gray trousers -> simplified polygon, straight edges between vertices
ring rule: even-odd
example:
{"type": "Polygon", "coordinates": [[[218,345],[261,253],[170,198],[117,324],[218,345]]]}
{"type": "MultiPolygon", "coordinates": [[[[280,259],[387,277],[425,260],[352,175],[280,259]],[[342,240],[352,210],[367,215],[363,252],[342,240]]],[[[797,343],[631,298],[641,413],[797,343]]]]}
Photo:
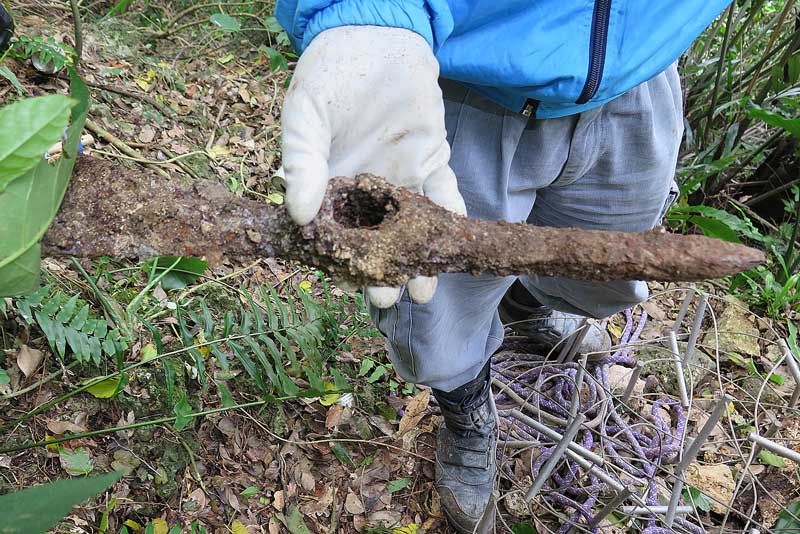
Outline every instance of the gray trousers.
{"type": "MultiPolygon", "coordinates": [[[[676,190],[673,179],[683,128],[682,95],[676,65],[611,102],[582,114],[538,121],[507,110],[454,82],[442,81],[448,138],[452,149],[451,163],[470,217],[546,226],[642,232],[658,225],[676,190]]],[[[473,379],[502,342],[503,330],[496,307],[516,277],[474,276],[466,274],[443,274],[434,298],[426,305],[413,304],[406,294],[391,309],[370,308],[373,320],[387,338],[392,365],[405,380],[449,391],[473,379]]],[[[596,318],[606,317],[647,299],[647,285],[641,281],[589,282],[560,278],[529,276],[519,278],[536,299],[554,309],[596,318]]]]}

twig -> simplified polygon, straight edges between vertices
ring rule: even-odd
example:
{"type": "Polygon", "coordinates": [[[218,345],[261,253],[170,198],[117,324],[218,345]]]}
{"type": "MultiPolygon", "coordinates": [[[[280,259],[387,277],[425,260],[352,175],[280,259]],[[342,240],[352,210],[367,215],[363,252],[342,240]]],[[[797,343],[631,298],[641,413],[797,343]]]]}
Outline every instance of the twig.
{"type": "Polygon", "coordinates": [[[82,56],[83,45],[82,32],[82,23],[79,11],[77,0],[70,0],[70,6],[72,13],[74,28],[75,52],[74,65],[76,70],[79,68],[82,56]]]}
{"type": "Polygon", "coordinates": [[[60,376],[62,376],[64,369],[69,370],[80,363],[76,360],[65,366],[65,368],[53,372],[31,385],[10,394],[2,396],[0,396],[0,400],[9,400],[25,394],[43,385],[60,376]]]}
{"type": "MultiPolygon", "coordinates": [[[[92,120],[87,118],[85,123],[85,127],[97,135],[101,139],[107,142],[128,156],[140,160],[146,159],[136,150],[132,148],[119,138],[106,130],[92,120]]],[[[162,169],[156,166],[154,166],[155,171],[165,178],[170,178],[170,175],[162,169]]]]}

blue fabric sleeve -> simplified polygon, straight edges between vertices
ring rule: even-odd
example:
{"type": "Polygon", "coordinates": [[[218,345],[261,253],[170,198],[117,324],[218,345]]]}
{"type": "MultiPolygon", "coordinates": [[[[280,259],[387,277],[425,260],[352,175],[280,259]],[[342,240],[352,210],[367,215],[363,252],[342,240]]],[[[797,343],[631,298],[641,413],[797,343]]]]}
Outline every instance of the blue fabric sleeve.
{"type": "Polygon", "coordinates": [[[348,25],[370,25],[403,28],[413,31],[423,37],[436,52],[453,30],[453,20],[447,0],[279,0],[276,9],[276,17],[286,30],[296,50],[300,53],[307,47],[315,36],[325,30],[348,25]]]}

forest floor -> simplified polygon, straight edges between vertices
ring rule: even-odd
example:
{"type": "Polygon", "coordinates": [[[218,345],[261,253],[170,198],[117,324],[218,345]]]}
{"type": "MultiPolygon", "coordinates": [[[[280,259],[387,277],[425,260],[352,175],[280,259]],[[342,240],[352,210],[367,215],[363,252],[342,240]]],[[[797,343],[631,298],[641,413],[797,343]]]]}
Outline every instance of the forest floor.
{"type": "MultiPolygon", "coordinates": [[[[294,299],[302,291],[320,303],[334,328],[323,351],[327,368],[336,368],[354,393],[300,398],[223,411],[192,420],[183,430],[169,424],[151,425],[0,455],[0,493],[70,476],[121,469],[127,475],[97,501],[75,509],[57,532],[168,532],[193,532],[192,523],[214,533],[449,532],[433,484],[435,434],[441,419],[431,407],[428,392],[402,382],[388,364],[383,337],[372,327],[361,299],[331,287],[312,269],[268,258],[247,266],[225,262],[211,267],[196,285],[168,291],[159,286],[146,295],[142,309],[166,349],[181,347],[182,330],[173,310],[206,305],[217,322],[249,305],[247,294],[256,299],[260,288],[273,288],[282,299],[294,299]]],[[[142,30],[126,18],[107,17],[85,22],[81,71],[91,89],[92,104],[85,152],[130,167],[168,173],[173,180],[220,180],[234,193],[282,203],[281,179],[274,176],[279,164],[279,114],[289,72],[279,69],[271,52],[277,32],[225,32],[200,24],[162,37],[142,30]]],[[[701,327],[698,372],[690,376],[697,401],[688,415],[689,434],[703,424],[712,408],[710,400],[722,390],[737,399],[698,459],[692,482],[704,504],[696,504],[696,519],[710,531],[719,530],[728,505],[744,513],[728,520],[727,529],[743,528],[747,516],[770,528],[784,507],[800,497],[800,479],[794,464],[769,457],[748,458],[742,436],[781,413],[785,439],[800,439],[800,418],[784,407],[796,386],[785,367],[776,367],[783,328],[724,297],[722,287],[709,284],[699,288],[709,293],[711,313],[701,327]]],[[[217,378],[225,370],[208,350],[202,352],[204,371],[187,359],[171,370],[159,360],[146,364],[155,345],[151,329],[142,327],[125,356],[127,362],[142,362],[116,397],[88,392],[74,395],[0,434],[0,449],[64,434],[130,425],[179,413],[175,401],[183,396],[194,412],[257,401],[261,396],[241,371],[230,379],[232,400],[201,382],[198,373],[217,378]]],[[[109,371],[113,362],[77,365],[59,358],[39,328],[26,320],[18,301],[7,300],[0,321],[4,367],[12,381],[0,386],[0,420],[5,424],[77,388],[87,379],[109,371]]],[[[652,298],[632,311],[632,321],[649,316],[632,355],[642,358],[659,350],[680,309],[684,288],[651,284],[652,298]]],[[[83,264],[109,296],[126,304],[147,284],[147,273],[138,266],[110,261],[83,264]]],[[[68,11],[51,7],[18,10],[18,34],[69,37],[73,31],[68,11]]],[[[75,265],[65,260],[44,260],[45,282],[100,309],[75,265]]],[[[535,512],[502,502],[503,524],[497,531],[550,532],[560,516],[545,508],[535,512]]],[[[6,61],[29,96],[68,92],[67,80],[37,72],[30,60],[6,61]]],[[[508,454],[502,491],[530,485],[530,466],[540,451],[535,447],[508,454]]],[[[667,397],[678,397],[670,364],[648,367],[653,378],[646,386],[667,397]]],[[[625,342],[626,315],[618,314],[603,323],[615,343],[625,342]]],[[[14,87],[0,79],[0,103],[14,95],[14,87]]],[[[190,337],[201,344],[208,333],[195,324],[190,337]]],[[[606,522],[604,532],[625,532],[625,525],[606,522]]],[[[640,389],[642,413],[654,407],[640,389]]]]}

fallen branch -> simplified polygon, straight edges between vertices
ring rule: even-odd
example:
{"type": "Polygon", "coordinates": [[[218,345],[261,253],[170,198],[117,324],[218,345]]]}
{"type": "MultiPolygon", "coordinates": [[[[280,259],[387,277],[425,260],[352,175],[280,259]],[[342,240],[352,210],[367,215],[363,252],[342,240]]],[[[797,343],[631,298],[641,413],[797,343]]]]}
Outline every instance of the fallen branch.
{"type": "Polygon", "coordinates": [[[591,280],[632,279],[682,281],[717,278],[751,268],[765,260],[762,252],[745,246],[697,236],[674,235],[661,230],[643,233],[629,233],[551,228],[469,219],[452,214],[417,194],[391,186],[379,178],[363,174],[354,180],[334,179],[317,219],[301,229],[292,223],[285,208],[231,195],[223,184],[213,181],[196,181],[186,184],[126,169],[105,161],[81,156],[60,211],[43,241],[45,254],[90,257],[144,258],[160,255],[201,255],[214,262],[225,256],[243,259],[282,257],[317,266],[335,277],[359,284],[403,284],[410,276],[451,272],[490,273],[498,275],[533,274],[591,280]]]}

